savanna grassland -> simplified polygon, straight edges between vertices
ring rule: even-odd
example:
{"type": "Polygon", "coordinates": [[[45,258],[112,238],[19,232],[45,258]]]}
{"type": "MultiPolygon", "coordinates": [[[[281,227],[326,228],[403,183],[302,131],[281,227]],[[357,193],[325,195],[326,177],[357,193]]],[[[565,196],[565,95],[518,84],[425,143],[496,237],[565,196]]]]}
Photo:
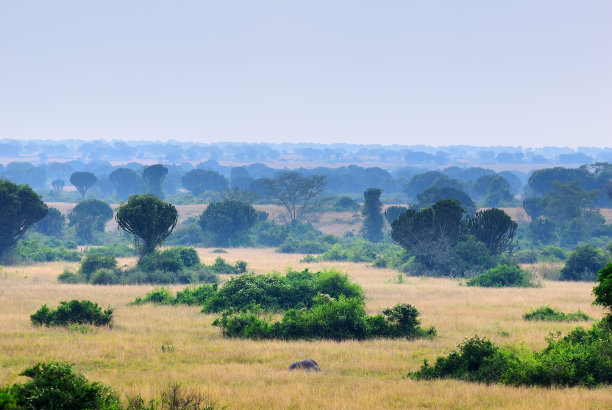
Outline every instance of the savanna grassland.
{"type": "MultiPolygon", "coordinates": [[[[593,283],[544,281],[541,288],[484,289],[462,286],[455,280],[399,276],[391,269],[375,269],[362,264],[328,262],[307,265],[299,262],[303,255],[278,254],[272,249],[230,249],[223,257],[232,262],[242,259],[249,263],[249,268],[259,273],[275,270],[334,267],[346,272],[365,289],[368,313],[376,313],[399,302],[410,303],[420,309],[423,326],[436,326],[439,335],[432,340],[384,340],[337,342],[328,341],[294,342],[224,339],[219,329],[211,325],[214,315],[201,314],[198,307],[145,305],[128,307],[129,302],[155,286],[104,286],[59,284],[55,278],[67,267],[77,270],[77,264],[54,263],[7,267],[0,273],[0,386],[22,380],[17,374],[35,362],[53,360],[71,362],[91,380],[113,386],[123,397],[140,393],[146,399],[154,397],[172,381],[210,396],[219,407],[236,408],[473,408],[612,408],[612,388],[531,388],[473,384],[456,381],[414,381],[405,377],[406,373],[418,369],[423,361],[449,352],[466,337],[474,335],[485,336],[500,344],[522,344],[534,349],[544,348],[547,334],[558,331],[565,333],[577,325],[573,323],[530,322],[522,319],[522,314],[542,305],[550,305],[564,312],[581,311],[597,319],[602,318],[603,310],[591,305],[593,283]],[[75,298],[91,300],[115,308],[114,325],[109,328],[40,328],[32,326],[29,316],[43,304],[55,306],[61,301],[75,298]],[[286,370],[292,361],[314,358],[324,370],[319,374],[293,373],[286,370]]],[[[217,255],[209,249],[198,249],[202,261],[210,265],[217,255]]],[[[119,264],[133,264],[133,259],[122,259],[119,264]]]]}

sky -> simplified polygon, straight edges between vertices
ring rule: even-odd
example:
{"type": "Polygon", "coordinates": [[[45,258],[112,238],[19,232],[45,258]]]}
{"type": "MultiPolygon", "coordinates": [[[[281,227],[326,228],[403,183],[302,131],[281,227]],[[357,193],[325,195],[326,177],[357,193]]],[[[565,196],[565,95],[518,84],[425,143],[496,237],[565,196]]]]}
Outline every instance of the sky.
{"type": "Polygon", "coordinates": [[[4,0],[0,2],[0,139],[98,139],[263,142],[293,142],[428,145],[612,146],[612,0],[475,0],[419,1],[361,0],[205,1],[180,0],[164,1],[4,0]]]}

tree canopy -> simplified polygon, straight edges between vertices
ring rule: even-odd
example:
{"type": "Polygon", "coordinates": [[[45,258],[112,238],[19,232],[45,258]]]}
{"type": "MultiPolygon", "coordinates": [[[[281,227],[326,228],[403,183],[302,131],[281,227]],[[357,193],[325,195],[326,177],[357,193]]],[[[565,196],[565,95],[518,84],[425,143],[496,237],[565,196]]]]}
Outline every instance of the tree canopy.
{"type": "Polygon", "coordinates": [[[326,177],[323,175],[304,176],[297,172],[289,171],[281,172],[277,178],[267,180],[267,187],[272,196],[284,207],[287,212],[288,221],[291,223],[303,221],[307,213],[311,211],[315,203],[315,199],[323,190],[326,184],[326,177]]]}
{"type": "Polygon", "coordinates": [[[143,181],[136,171],[128,168],[118,168],[109,174],[109,179],[115,188],[118,198],[122,200],[127,199],[131,195],[141,192],[143,181]]]}
{"type": "Polygon", "coordinates": [[[74,172],[70,178],[70,182],[75,186],[82,196],[83,200],[86,193],[89,188],[97,182],[97,177],[93,173],[89,172],[74,172]]]}
{"type": "Polygon", "coordinates": [[[132,195],[127,203],[122,203],[117,210],[116,216],[116,220],[120,228],[134,236],[136,245],[139,249],[142,256],[151,253],[171,234],[177,223],[178,219],[178,213],[175,207],[171,204],[165,202],[153,195],[147,194],[142,195],[132,195]]]}
{"type": "Polygon", "coordinates": [[[181,181],[184,188],[189,191],[194,195],[199,195],[208,190],[220,192],[228,188],[228,181],[224,176],[215,171],[202,169],[195,169],[190,171],[181,177],[181,181]]]}
{"type": "Polygon", "coordinates": [[[257,222],[258,216],[257,212],[251,205],[234,200],[226,200],[222,202],[212,202],[200,216],[199,223],[203,231],[213,234],[213,241],[215,246],[226,246],[235,241],[239,240],[238,236],[245,233],[257,222]]]}
{"type": "Polygon", "coordinates": [[[168,173],[168,168],[160,164],[156,164],[149,166],[145,166],[143,170],[143,178],[145,182],[146,186],[146,193],[154,195],[163,200],[164,196],[162,185],[164,180],[168,173]]]}
{"type": "Polygon", "coordinates": [[[75,227],[76,236],[82,241],[86,243],[91,243],[94,239],[94,232],[104,232],[105,224],[113,217],[113,210],[106,202],[95,199],[88,199],[78,203],[69,215],[70,225],[75,227]]]}
{"type": "Polygon", "coordinates": [[[18,239],[35,223],[44,217],[48,213],[48,208],[42,201],[39,196],[28,185],[18,185],[12,182],[0,179],[0,259],[6,251],[15,244],[18,239]]]}
{"type": "Polygon", "coordinates": [[[362,214],[364,217],[364,221],[361,230],[362,235],[368,240],[372,242],[380,242],[383,238],[383,230],[384,220],[381,212],[382,204],[380,201],[380,197],[382,193],[382,190],[378,188],[369,188],[364,191],[364,204],[362,214]]]}

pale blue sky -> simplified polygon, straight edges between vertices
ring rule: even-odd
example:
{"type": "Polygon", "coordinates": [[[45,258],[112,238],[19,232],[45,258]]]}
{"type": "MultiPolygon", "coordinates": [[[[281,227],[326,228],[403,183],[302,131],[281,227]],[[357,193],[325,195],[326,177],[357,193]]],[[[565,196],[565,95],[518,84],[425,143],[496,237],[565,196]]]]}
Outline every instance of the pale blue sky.
{"type": "Polygon", "coordinates": [[[427,144],[612,146],[612,0],[405,1],[253,1],[109,1],[48,1],[4,0],[0,2],[0,138],[172,139],[196,141],[341,142],[393,144],[427,144]]]}

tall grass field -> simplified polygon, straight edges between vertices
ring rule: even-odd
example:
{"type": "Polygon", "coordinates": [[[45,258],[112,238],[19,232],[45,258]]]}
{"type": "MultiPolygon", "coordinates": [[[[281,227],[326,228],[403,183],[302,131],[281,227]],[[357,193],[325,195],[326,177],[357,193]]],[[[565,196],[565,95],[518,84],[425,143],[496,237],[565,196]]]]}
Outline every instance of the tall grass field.
{"type": "MultiPolygon", "coordinates": [[[[211,324],[216,316],[203,314],[198,307],[141,305],[129,306],[129,302],[155,288],[151,286],[107,286],[58,284],[56,278],[66,267],[76,271],[77,264],[57,263],[4,267],[0,274],[0,385],[25,381],[18,373],[39,361],[69,361],[90,380],[112,386],[123,398],[140,393],[145,400],[155,397],[170,383],[178,382],[213,398],[220,408],[337,408],[341,409],[382,408],[519,408],[532,409],[571,408],[612,408],[612,387],[588,388],[532,388],[477,384],[454,381],[416,381],[406,377],[407,372],[417,370],[426,358],[432,363],[438,355],[446,355],[467,337],[475,335],[489,338],[497,344],[522,344],[533,349],[544,348],[549,333],[566,333],[580,324],[561,322],[525,321],[522,315],[540,306],[550,306],[564,312],[581,311],[596,319],[603,317],[603,309],[591,305],[593,283],[544,281],[540,288],[507,288],[497,289],[468,287],[455,280],[404,276],[400,281],[396,270],[371,268],[364,264],[326,262],[311,264],[299,263],[303,255],[278,254],[272,249],[230,249],[223,257],[229,261],[245,260],[254,272],[284,271],[289,267],[314,270],[334,267],[345,272],[365,289],[368,314],[374,314],[398,303],[410,303],[419,310],[423,327],[435,326],[438,332],[436,338],[410,341],[402,339],[337,342],[329,341],[292,342],[227,339],[211,324]],[[57,306],[61,300],[87,299],[115,309],[112,327],[92,328],[87,327],[51,328],[33,326],[29,318],[41,305],[57,306]],[[317,360],[323,371],[319,373],[289,372],[288,367],[292,362],[310,358],[317,360]]],[[[203,263],[211,264],[217,256],[208,249],[198,249],[203,263]]],[[[133,259],[123,259],[119,265],[135,263],[133,259]]],[[[173,291],[184,286],[170,286],[173,291]]]]}

